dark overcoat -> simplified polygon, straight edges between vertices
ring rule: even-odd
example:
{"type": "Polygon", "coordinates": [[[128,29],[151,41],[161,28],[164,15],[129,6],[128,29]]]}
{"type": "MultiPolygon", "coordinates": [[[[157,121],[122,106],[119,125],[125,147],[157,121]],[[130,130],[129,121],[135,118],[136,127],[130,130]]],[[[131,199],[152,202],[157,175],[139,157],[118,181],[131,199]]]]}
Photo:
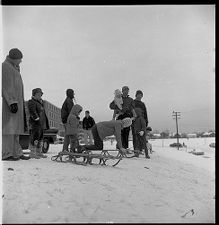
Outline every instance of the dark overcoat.
{"type": "Polygon", "coordinates": [[[40,127],[44,130],[49,129],[49,125],[47,116],[45,111],[44,106],[43,100],[38,100],[32,97],[33,98],[28,101],[29,118],[29,123],[30,129],[34,129],[36,127],[40,127]],[[39,118],[39,120],[35,120],[38,118],[39,118]]]}

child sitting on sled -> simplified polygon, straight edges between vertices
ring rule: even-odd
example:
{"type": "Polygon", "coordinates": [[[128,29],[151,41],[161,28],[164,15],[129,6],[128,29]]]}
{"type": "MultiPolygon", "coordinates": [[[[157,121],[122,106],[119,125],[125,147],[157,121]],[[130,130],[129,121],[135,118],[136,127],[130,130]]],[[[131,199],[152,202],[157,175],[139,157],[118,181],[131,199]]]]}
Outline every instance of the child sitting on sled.
{"type": "MultiPolygon", "coordinates": [[[[79,116],[83,109],[80,105],[77,104],[73,106],[67,119],[66,128],[66,134],[68,138],[69,136],[70,142],[70,152],[76,152],[77,147],[78,149],[79,143],[78,136],[80,128],[79,129],[79,125],[80,117],[79,116]]],[[[65,151],[67,151],[66,149],[65,151]]]]}
{"type": "Polygon", "coordinates": [[[113,115],[113,120],[117,119],[119,115],[120,115],[123,113],[121,112],[122,108],[123,101],[122,96],[122,92],[118,89],[116,89],[114,93],[115,97],[114,98],[114,102],[116,106],[116,110],[115,108],[113,115]]]}

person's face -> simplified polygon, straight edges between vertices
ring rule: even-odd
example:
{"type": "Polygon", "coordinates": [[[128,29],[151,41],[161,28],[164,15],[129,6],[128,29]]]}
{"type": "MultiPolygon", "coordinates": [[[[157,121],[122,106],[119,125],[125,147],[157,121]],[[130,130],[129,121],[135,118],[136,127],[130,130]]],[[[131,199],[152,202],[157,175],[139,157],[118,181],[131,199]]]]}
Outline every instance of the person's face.
{"type": "Polygon", "coordinates": [[[124,96],[127,96],[129,92],[129,89],[123,89],[122,92],[124,96]]]}
{"type": "Polygon", "coordinates": [[[88,117],[89,117],[89,113],[87,112],[85,112],[85,116],[88,117]]]}
{"type": "Polygon", "coordinates": [[[14,59],[13,62],[14,60],[14,64],[18,66],[22,61],[22,59],[14,59]]]}
{"type": "Polygon", "coordinates": [[[122,96],[122,94],[121,93],[117,93],[114,95],[118,98],[121,98],[122,96]]]}
{"type": "Polygon", "coordinates": [[[138,94],[136,97],[137,100],[141,100],[143,96],[142,94],[138,94]]]}
{"type": "Polygon", "coordinates": [[[38,100],[40,100],[43,94],[41,92],[37,92],[39,93],[36,93],[34,97],[38,100]]]}
{"type": "Polygon", "coordinates": [[[69,93],[69,97],[73,99],[74,97],[74,91],[70,91],[69,93]]]}

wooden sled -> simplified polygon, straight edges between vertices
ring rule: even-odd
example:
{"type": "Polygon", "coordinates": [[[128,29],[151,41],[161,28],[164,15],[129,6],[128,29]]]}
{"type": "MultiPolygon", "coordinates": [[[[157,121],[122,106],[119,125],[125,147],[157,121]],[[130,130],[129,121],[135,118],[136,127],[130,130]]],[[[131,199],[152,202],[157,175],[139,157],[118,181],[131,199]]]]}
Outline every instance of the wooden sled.
{"type": "Polygon", "coordinates": [[[69,162],[80,165],[84,165],[85,166],[89,164],[91,165],[93,164],[106,165],[115,166],[122,160],[123,156],[118,150],[95,150],[93,151],[89,150],[85,150],[81,153],[65,152],[59,152],[58,155],[52,156],[51,159],[52,161],[63,162],[69,162]],[[94,161],[98,161],[99,159],[99,163],[94,163],[94,161]],[[101,152],[99,153],[92,153],[94,152],[101,152]],[[112,154],[113,151],[114,154],[112,154]]]}

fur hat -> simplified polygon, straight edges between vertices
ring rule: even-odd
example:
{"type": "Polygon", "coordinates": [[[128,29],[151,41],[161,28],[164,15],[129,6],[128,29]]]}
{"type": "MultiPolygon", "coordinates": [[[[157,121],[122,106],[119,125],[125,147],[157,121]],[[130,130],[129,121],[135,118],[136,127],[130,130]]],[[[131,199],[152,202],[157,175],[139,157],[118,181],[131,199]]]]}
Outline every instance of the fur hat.
{"type": "Polygon", "coordinates": [[[23,58],[23,54],[22,53],[19,49],[15,48],[14,48],[10,50],[9,53],[9,57],[12,59],[22,59],[23,58]]]}
{"type": "Polygon", "coordinates": [[[128,117],[127,117],[123,119],[122,120],[123,125],[124,129],[126,127],[128,127],[132,125],[132,119],[128,117]]]}
{"type": "Polygon", "coordinates": [[[117,97],[117,95],[122,95],[122,92],[118,89],[116,89],[114,93],[117,97]]]}

